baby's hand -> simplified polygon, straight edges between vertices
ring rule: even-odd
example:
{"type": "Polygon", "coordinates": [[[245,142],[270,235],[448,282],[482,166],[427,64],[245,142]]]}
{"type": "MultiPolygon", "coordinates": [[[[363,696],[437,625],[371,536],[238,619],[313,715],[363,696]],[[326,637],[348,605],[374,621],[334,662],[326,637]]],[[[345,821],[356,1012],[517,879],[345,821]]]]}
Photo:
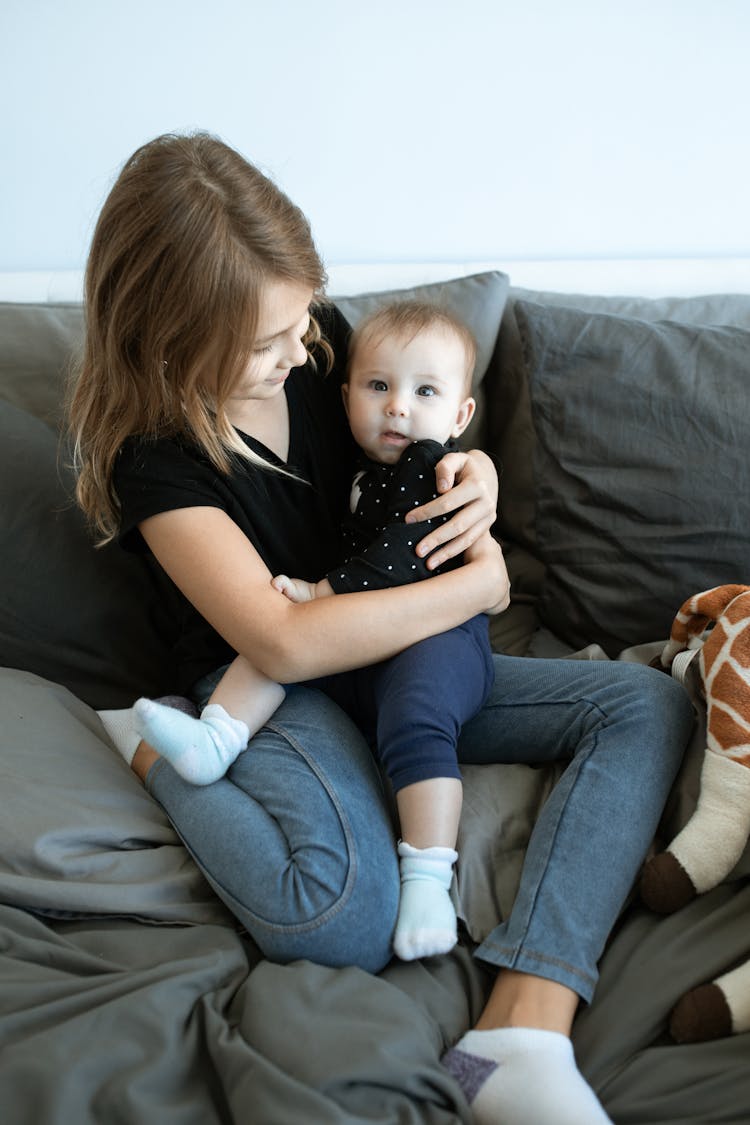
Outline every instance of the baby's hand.
{"type": "Polygon", "coordinates": [[[299,603],[313,600],[316,596],[315,584],[301,579],[292,579],[285,575],[277,575],[271,581],[272,586],[287,597],[292,602],[299,603]]]}

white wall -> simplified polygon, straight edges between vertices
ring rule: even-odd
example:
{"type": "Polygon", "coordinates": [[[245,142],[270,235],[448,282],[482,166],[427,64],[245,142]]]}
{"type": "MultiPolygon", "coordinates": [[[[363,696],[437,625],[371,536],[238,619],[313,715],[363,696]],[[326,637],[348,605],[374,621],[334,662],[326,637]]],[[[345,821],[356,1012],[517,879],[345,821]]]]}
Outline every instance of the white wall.
{"type": "Polygon", "coordinates": [[[741,0],[369,0],[127,0],[0,0],[0,97],[1,101],[0,270],[81,268],[95,215],[120,162],[141,142],[162,131],[199,127],[218,133],[273,175],[308,214],[327,262],[642,256],[750,255],[748,109],[750,105],[750,1],[741,0]]]}

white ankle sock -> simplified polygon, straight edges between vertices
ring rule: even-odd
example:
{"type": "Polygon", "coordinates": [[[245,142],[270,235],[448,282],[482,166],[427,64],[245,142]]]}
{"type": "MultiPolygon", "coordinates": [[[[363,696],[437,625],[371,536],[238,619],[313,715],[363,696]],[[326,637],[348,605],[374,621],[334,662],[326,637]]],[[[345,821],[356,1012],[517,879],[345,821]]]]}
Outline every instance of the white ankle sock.
{"type": "Polygon", "coordinates": [[[457,942],[457,926],[455,910],[449,892],[452,879],[452,868],[458,854],[451,848],[437,846],[419,850],[402,841],[398,847],[401,878],[401,895],[393,945],[396,955],[403,960],[413,960],[448,952],[457,942]]]}
{"type": "Polygon", "coordinates": [[[570,1040],[561,1033],[532,1028],[509,1027],[483,1031],[471,1030],[443,1057],[442,1063],[457,1080],[472,1108],[476,1125],[591,1125],[607,1125],[610,1121],[593,1091],[578,1070],[570,1040]]]}
{"type": "Polygon", "coordinates": [[[104,710],[96,712],[115,747],[127,763],[131,764],[138,745],[141,740],[141,736],[135,729],[133,708],[117,710],[104,710]]]}
{"type": "Polygon", "coordinates": [[[134,706],[134,723],[137,731],[159,754],[166,758],[183,778],[195,785],[208,785],[221,778],[249,741],[250,734],[246,723],[231,717],[220,704],[209,704],[203,709],[200,718],[194,718],[182,712],[148,699],[139,699],[134,706]]]}

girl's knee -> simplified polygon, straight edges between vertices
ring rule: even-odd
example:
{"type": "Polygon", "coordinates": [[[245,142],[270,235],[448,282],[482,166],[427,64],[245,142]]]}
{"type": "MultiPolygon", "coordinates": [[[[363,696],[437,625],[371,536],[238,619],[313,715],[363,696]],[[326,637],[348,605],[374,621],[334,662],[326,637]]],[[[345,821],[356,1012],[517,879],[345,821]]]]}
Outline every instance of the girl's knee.
{"type": "Polygon", "coordinates": [[[359,861],[358,872],[349,881],[344,893],[321,916],[289,926],[273,926],[254,924],[248,929],[264,955],[274,962],[286,963],[299,959],[306,959],[331,968],[356,967],[377,974],[392,958],[392,937],[395,926],[399,894],[398,870],[395,864],[377,864],[371,856],[366,868],[359,861]]]}
{"type": "Polygon", "coordinates": [[[679,716],[690,711],[690,700],[685,688],[671,677],[668,673],[645,664],[612,661],[601,666],[602,671],[606,670],[610,673],[609,688],[616,698],[625,698],[635,701],[647,702],[659,712],[664,711],[679,716]]]}
{"type": "Polygon", "coordinates": [[[398,901],[399,881],[394,837],[380,778],[364,740],[348,718],[319,693],[301,688],[292,692],[272,720],[235,763],[228,776],[226,802],[210,833],[211,862],[202,866],[215,874],[214,885],[266,956],[277,963],[306,958],[328,966],[356,965],[377,972],[388,960],[398,901]]]}
{"type": "Polygon", "coordinates": [[[667,721],[679,725],[692,725],[694,714],[693,706],[689,695],[684,686],[675,680],[666,672],[643,665],[635,665],[636,674],[640,679],[639,689],[650,706],[667,721]]]}

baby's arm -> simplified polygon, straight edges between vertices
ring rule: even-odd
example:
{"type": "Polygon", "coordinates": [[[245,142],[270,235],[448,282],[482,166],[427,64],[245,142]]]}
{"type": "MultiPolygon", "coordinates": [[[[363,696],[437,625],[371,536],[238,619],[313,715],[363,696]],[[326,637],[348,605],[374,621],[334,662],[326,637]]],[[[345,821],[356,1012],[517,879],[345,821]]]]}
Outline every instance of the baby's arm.
{"type": "Polygon", "coordinates": [[[316,583],[308,582],[301,579],[292,579],[285,575],[278,575],[272,579],[271,585],[294,603],[308,602],[318,598],[327,597],[335,593],[326,577],[316,583]]]}

